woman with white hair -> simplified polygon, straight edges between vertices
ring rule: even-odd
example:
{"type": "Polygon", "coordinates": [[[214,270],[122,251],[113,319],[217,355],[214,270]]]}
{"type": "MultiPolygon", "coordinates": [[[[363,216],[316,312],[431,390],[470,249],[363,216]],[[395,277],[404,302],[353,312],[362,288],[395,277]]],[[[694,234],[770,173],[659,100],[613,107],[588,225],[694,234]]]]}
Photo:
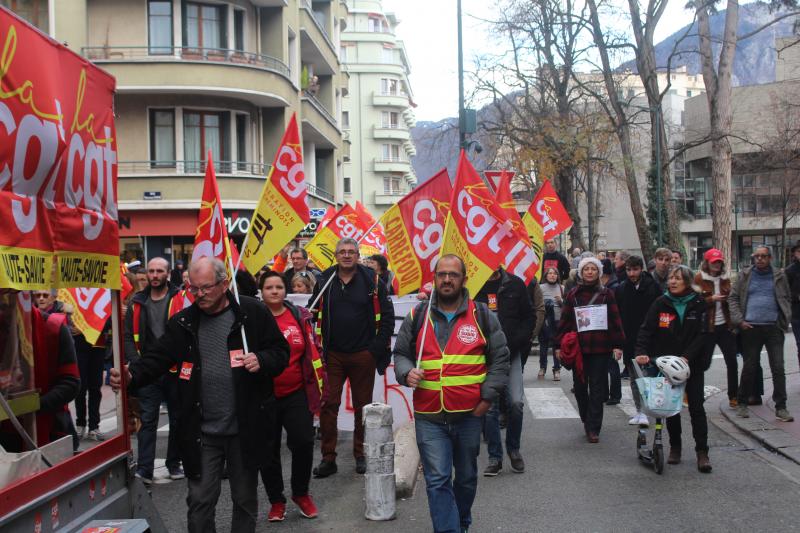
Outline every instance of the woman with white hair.
{"type": "MultiPolygon", "coordinates": [[[[574,390],[587,439],[591,443],[598,443],[602,423],[604,402],[608,394],[607,370],[609,357],[621,358],[624,336],[621,319],[613,291],[606,288],[600,283],[601,263],[596,257],[584,257],[579,264],[577,272],[577,285],[564,298],[559,326],[555,341],[561,348],[555,354],[561,359],[561,350],[573,345],[576,336],[580,353],[576,355],[582,359],[582,372],[573,371],[574,390]]],[[[579,362],[575,370],[581,367],[579,362]]]]}

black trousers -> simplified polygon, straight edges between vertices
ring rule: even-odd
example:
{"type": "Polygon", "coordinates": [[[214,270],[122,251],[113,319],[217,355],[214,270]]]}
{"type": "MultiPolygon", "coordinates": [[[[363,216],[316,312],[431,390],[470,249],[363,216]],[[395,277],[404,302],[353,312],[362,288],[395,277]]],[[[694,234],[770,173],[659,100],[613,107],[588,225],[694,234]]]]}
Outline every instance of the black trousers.
{"type": "Polygon", "coordinates": [[[584,383],[577,376],[577,372],[573,371],[573,383],[580,416],[586,430],[599,435],[602,424],[604,403],[608,395],[608,360],[612,356],[608,354],[585,354],[583,360],[584,383]]]}
{"type": "MultiPolygon", "coordinates": [[[[702,366],[696,366],[691,369],[691,375],[687,382],[685,391],[688,398],[689,411],[696,451],[708,451],[707,437],[708,433],[708,427],[706,415],[704,408],[704,374],[702,366]]],[[[680,449],[682,445],[681,438],[681,417],[680,413],[666,419],[666,424],[669,435],[670,447],[680,449]]]]}
{"type": "Polygon", "coordinates": [[[310,411],[304,390],[300,389],[286,397],[278,398],[276,409],[278,414],[273,437],[273,445],[271,461],[269,465],[261,469],[261,477],[266,489],[270,503],[286,502],[281,462],[281,449],[283,428],[287,434],[287,445],[292,454],[291,475],[292,496],[297,497],[307,495],[309,491],[309,484],[313,465],[314,437],[313,417],[310,411]]]}
{"type": "Polygon", "coordinates": [[[706,369],[710,366],[712,359],[715,346],[719,346],[723,355],[727,370],[727,385],[728,389],[727,393],[729,399],[737,398],[739,376],[738,375],[737,346],[736,334],[727,329],[723,324],[715,327],[714,332],[707,336],[706,355],[708,364],[706,369]]]}
{"type": "Polygon", "coordinates": [[[89,431],[98,429],[100,420],[101,389],[105,355],[103,350],[90,349],[88,350],[81,350],[76,353],[80,376],[81,385],[79,393],[75,400],[76,416],[76,426],[88,427],[89,431]],[[87,422],[87,411],[88,413],[88,425],[87,422]]]}

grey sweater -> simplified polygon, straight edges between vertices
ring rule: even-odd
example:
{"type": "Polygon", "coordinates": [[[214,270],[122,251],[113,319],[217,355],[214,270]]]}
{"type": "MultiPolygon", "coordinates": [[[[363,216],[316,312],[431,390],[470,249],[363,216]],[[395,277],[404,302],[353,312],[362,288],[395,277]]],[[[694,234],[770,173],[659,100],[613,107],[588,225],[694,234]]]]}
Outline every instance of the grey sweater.
{"type": "MultiPolygon", "coordinates": [[[[505,336],[498,320],[494,313],[488,312],[486,314],[489,324],[489,330],[481,332],[487,340],[486,357],[487,375],[481,387],[481,398],[490,402],[495,400],[507,385],[509,372],[510,358],[505,336]]],[[[405,318],[397,337],[393,353],[395,374],[399,384],[406,385],[406,376],[416,365],[417,356],[413,348],[415,340],[412,336],[413,320],[410,313],[405,318]]],[[[431,316],[436,326],[433,331],[429,328],[426,334],[435,334],[440,347],[446,346],[456,320],[449,322],[437,306],[435,290],[431,304],[431,316]]],[[[441,421],[447,420],[451,421],[470,413],[447,413],[443,411],[436,414],[415,414],[416,417],[441,421]]],[[[466,312],[469,295],[464,288],[462,303],[457,312],[457,316],[466,312]]]]}
{"type": "Polygon", "coordinates": [[[238,431],[238,425],[233,376],[227,342],[235,317],[233,311],[229,307],[217,315],[211,316],[201,313],[198,334],[198,343],[202,367],[201,380],[202,419],[201,432],[216,435],[235,435],[238,431]]]}

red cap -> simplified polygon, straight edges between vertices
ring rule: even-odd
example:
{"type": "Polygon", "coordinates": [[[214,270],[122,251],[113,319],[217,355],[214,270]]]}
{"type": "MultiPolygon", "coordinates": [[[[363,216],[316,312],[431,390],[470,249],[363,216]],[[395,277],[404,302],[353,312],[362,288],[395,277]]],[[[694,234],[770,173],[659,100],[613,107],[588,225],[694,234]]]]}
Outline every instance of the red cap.
{"type": "Polygon", "coordinates": [[[704,254],[704,258],[708,263],[712,263],[720,261],[725,261],[722,253],[719,249],[713,248],[708,250],[704,254]]]}

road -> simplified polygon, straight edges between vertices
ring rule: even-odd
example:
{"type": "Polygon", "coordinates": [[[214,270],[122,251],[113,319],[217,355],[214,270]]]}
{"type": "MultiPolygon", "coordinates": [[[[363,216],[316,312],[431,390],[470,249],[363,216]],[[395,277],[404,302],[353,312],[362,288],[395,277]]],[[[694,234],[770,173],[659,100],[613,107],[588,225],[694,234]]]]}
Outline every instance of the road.
{"type": "MultiPolygon", "coordinates": [[[[627,425],[629,405],[606,407],[600,444],[587,444],[580,421],[569,417],[575,405],[569,372],[560,383],[536,378],[536,358],[531,358],[525,373],[526,396],[530,399],[561,398],[562,409],[541,410],[542,401],[526,407],[521,450],[528,466],[524,474],[511,473],[506,462],[504,471],[496,478],[480,477],[472,532],[591,531],[779,531],[797,530],[800,516],[795,503],[800,499],[800,465],[766,450],[733,427],[719,414],[719,395],[713,396],[706,403],[710,421],[709,442],[713,473],[704,476],[696,470],[689,418],[684,411],[684,463],[667,467],[661,477],[636,460],[634,428],[627,425]]],[[[340,443],[339,473],[325,480],[312,480],[312,493],[321,511],[318,520],[303,519],[290,502],[285,523],[268,523],[266,496],[261,486],[258,531],[348,532],[389,531],[427,532],[431,530],[424,484],[421,480],[413,497],[397,502],[397,519],[390,522],[371,522],[364,520],[363,479],[353,472],[353,459],[347,455],[351,442],[340,443]]],[[[152,495],[170,531],[185,531],[185,481],[153,485],[152,495]]],[[[715,359],[705,379],[711,393],[725,388],[725,368],[722,359],[715,359]]],[[[218,509],[217,523],[220,531],[229,530],[231,502],[225,482],[218,509]]],[[[796,351],[790,334],[786,344],[787,373],[798,373],[796,351]]],[[[788,408],[800,416],[800,397],[790,397],[788,408]]],[[[159,433],[158,457],[165,457],[166,433],[159,433]]],[[[481,472],[486,463],[485,445],[478,463],[481,472]]],[[[764,356],[765,376],[769,377],[768,365],[764,356]]]]}

